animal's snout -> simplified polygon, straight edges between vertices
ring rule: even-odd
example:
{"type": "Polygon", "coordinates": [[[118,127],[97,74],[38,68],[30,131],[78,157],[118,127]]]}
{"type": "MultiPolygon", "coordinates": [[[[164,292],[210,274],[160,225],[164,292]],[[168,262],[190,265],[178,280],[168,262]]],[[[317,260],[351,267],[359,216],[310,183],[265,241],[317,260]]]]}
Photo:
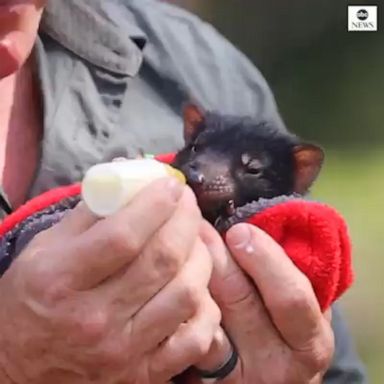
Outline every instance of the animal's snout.
{"type": "Polygon", "coordinates": [[[196,185],[202,185],[205,181],[205,177],[204,175],[199,168],[197,164],[193,163],[194,164],[190,164],[187,170],[186,176],[189,183],[196,185]]]}

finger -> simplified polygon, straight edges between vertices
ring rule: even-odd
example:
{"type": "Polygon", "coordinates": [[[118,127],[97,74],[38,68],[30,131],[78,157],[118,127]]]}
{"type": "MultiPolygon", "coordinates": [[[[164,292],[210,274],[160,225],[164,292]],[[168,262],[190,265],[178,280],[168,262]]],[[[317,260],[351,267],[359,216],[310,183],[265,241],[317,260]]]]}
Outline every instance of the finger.
{"type": "MultiPolygon", "coordinates": [[[[209,351],[206,356],[202,359],[200,363],[196,364],[195,367],[201,370],[213,372],[222,366],[224,362],[228,361],[229,356],[232,354],[232,346],[223,329],[219,328],[215,334],[209,351]]],[[[183,374],[180,380],[180,383],[189,384],[199,384],[212,383],[214,379],[202,379],[196,369],[190,369],[183,374]]],[[[237,364],[232,371],[224,379],[220,379],[220,383],[227,384],[236,384],[241,382],[241,362],[239,357],[237,364]]]]}
{"type": "Polygon", "coordinates": [[[198,237],[199,227],[202,219],[201,213],[197,205],[196,198],[192,191],[188,188],[186,188],[178,206],[172,217],[155,233],[150,242],[147,243],[140,256],[132,264],[126,273],[126,280],[139,285],[142,289],[146,288],[150,293],[149,299],[153,294],[157,292],[177,274],[188,258],[191,254],[191,251],[198,237]]]}
{"type": "Polygon", "coordinates": [[[97,222],[85,232],[67,244],[60,244],[55,251],[55,273],[61,273],[67,275],[70,280],[69,285],[74,289],[86,289],[94,286],[103,281],[131,262],[139,253],[148,241],[165,222],[171,218],[177,207],[178,202],[184,190],[183,186],[174,179],[166,178],[155,182],[145,188],[123,209],[117,213],[97,222]]]}
{"type": "Polygon", "coordinates": [[[227,361],[232,352],[232,346],[227,336],[221,327],[215,334],[209,350],[202,360],[195,365],[195,367],[201,370],[206,371],[214,371],[221,367],[223,363],[227,361]]]}
{"type": "MultiPolygon", "coordinates": [[[[209,379],[205,379],[200,376],[196,369],[191,369],[185,372],[181,377],[180,384],[214,384],[218,383],[223,384],[238,384],[244,382],[244,374],[242,370],[242,365],[240,359],[238,363],[232,372],[226,377],[219,380],[209,379]]],[[[175,382],[178,383],[180,382],[175,382]]]]}
{"type": "Polygon", "coordinates": [[[234,369],[231,374],[224,378],[220,380],[208,379],[202,379],[197,372],[193,369],[189,370],[182,375],[180,381],[176,381],[176,384],[220,384],[238,384],[244,382],[241,364],[239,363],[234,369]]]}
{"type": "Polygon", "coordinates": [[[160,346],[151,356],[149,369],[150,375],[154,379],[154,382],[161,382],[179,374],[199,361],[209,350],[214,336],[219,328],[220,320],[220,312],[211,298],[207,294],[207,299],[203,303],[195,317],[188,322],[180,326],[177,331],[160,346]]]}
{"type": "Polygon", "coordinates": [[[74,209],[68,211],[60,222],[58,227],[56,229],[61,231],[62,230],[72,235],[80,234],[88,229],[100,219],[92,213],[87,207],[83,201],[80,201],[74,209]]]}
{"type": "Polygon", "coordinates": [[[199,309],[201,298],[206,295],[209,280],[211,275],[212,267],[212,263],[207,250],[201,241],[197,241],[193,249],[192,255],[187,261],[180,272],[175,279],[168,284],[139,311],[130,323],[128,328],[133,345],[138,345],[139,352],[147,352],[151,350],[166,338],[174,334],[181,323],[185,322],[194,316],[199,309]]]}
{"type": "Polygon", "coordinates": [[[324,313],[324,317],[328,323],[331,323],[332,321],[332,310],[331,308],[327,310],[324,313]]]}
{"type": "Polygon", "coordinates": [[[222,314],[224,328],[235,344],[244,352],[248,351],[250,344],[253,350],[249,351],[253,356],[263,353],[269,349],[271,345],[282,344],[281,338],[271,319],[259,294],[258,291],[253,283],[234,260],[227,250],[219,235],[209,223],[205,223],[202,228],[201,237],[210,253],[213,260],[213,268],[212,277],[210,283],[210,290],[213,297],[220,307],[222,314]],[[249,340],[250,334],[255,339],[250,343],[249,340]]]}
{"type": "Polygon", "coordinates": [[[322,314],[313,290],[307,278],[302,274],[288,257],[283,250],[271,237],[261,230],[248,224],[238,224],[230,229],[227,234],[226,239],[233,256],[239,264],[249,275],[257,286],[265,304],[277,328],[289,346],[295,349],[300,348],[317,336],[321,326],[322,314]]]}
{"type": "Polygon", "coordinates": [[[135,313],[143,306],[169,282],[174,279],[192,253],[193,248],[198,237],[198,231],[201,220],[201,214],[196,203],[196,198],[190,189],[186,188],[179,205],[171,219],[152,237],[139,256],[129,265],[124,274],[115,276],[99,286],[97,290],[106,298],[113,298],[128,307],[127,299],[130,301],[129,306],[134,312],[129,313],[124,321],[135,313]]]}
{"type": "Polygon", "coordinates": [[[214,267],[211,280],[210,287],[213,295],[222,308],[230,310],[237,306],[237,303],[243,302],[247,297],[251,297],[256,291],[246,276],[230,255],[219,235],[208,222],[204,222],[202,226],[201,237],[208,249],[212,257],[214,267]]]}
{"type": "Polygon", "coordinates": [[[91,213],[83,202],[79,202],[74,208],[69,210],[65,212],[61,220],[56,224],[49,229],[40,233],[38,237],[38,241],[44,243],[46,246],[48,242],[53,244],[60,240],[61,243],[65,237],[67,239],[82,233],[88,229],[98,221],[97,217],[91,213]]]}

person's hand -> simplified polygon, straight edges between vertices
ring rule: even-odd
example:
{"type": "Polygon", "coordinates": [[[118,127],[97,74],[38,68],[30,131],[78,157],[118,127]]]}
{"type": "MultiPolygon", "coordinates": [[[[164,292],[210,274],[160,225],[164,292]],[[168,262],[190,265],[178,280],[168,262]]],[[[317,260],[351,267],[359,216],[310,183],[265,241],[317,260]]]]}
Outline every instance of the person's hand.
{"type": "MultiPolygon", "coordinates": [[[[224,329],[238,352],[239,358],[236,366],[228,376],[219,382],[223,384],[297,384],[322,383],[322,377],[329,365],[333,354],[334,342],[330,321],[330,313],[322,314],[309,281],[294,265],[277,243],[262,230],[247,224],[239,224],[228,231],[226,238],[227,245],[232,255],[230,256],[220,238],[212,229],[206,226],[205,237],[214,260],[214,271],[211,283],[211,292],[221,309],[224,329]]],[[[209,353],[198,365],[198,368],[210,371],[214,370],[228,358],[231,348],[228,338],[224,334],[219,334],[209,353]]],[[[203,382],[195,373],[184,382],[197,384],[203,382]]]]}
{"type": "Polygon", "coordinates": [[[220,323],[220,311],[210,295],[208,286],[212,270],[211,256],[199,236],[202,219],[192,191],[173,181],[164,179],[151,184],[120,212],[103,220],[96,220],[82,204],[66,215],[59,224],[37,235],[0,280],[0,371],[11,384],[50,384],[54,383],[89,384],[135,384],[164,383],[198,361],[208,351],[220,323]]]}

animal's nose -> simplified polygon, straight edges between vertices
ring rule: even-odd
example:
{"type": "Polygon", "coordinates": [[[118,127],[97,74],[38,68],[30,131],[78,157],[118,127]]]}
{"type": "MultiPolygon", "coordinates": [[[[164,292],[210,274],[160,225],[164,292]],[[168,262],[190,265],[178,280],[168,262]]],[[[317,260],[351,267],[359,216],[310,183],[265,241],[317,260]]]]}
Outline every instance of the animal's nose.
{"type": "Polygon", "coordinates": [[[197,185],[201,185],[204,183],[205,179],[205,178],[202,172],[198,170],[196,166],[195,165],[191,165],[188,170],[187,178],[189,183],[197,185]]]}

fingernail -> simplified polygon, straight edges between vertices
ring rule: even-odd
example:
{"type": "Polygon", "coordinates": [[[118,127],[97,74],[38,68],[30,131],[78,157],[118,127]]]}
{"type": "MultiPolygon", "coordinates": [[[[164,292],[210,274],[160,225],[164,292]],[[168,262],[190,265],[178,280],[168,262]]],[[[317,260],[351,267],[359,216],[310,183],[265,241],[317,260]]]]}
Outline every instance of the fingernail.
{"type": "Polygon", "coordinates": [[[177,180],[178,179],[171,177],[167,182],[166,187],[168,191],[175,200],[178,200],[181,196],[184,189],[184,185],[177,180]]]}
{"type": "Polygon", "coordinates": [[[233,248],[238,249],[243,249],[248,253],[252,253],[254,249],[251,242],[252,238],[250,229],[247,224],[238,224],[229,230],[227,236],[227,241],[233,248]]]}

